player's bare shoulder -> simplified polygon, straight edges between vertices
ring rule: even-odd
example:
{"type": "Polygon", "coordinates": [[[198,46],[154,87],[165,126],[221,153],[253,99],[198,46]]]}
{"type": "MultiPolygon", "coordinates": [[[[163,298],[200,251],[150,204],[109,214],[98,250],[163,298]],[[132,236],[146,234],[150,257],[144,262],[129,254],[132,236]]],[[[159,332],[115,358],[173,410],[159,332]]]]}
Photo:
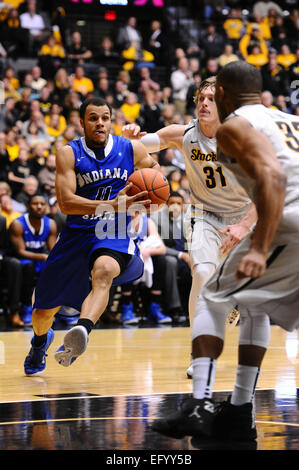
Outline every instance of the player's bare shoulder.
{"type": "Polygon", "coordinates": [[[74,153],[72,147],[69,145],[65,145],[63,146],[57,150],[56,159],[56,165],[57,171],[58,171],[65,168],[74,168],[75,160],[74,153]]]}

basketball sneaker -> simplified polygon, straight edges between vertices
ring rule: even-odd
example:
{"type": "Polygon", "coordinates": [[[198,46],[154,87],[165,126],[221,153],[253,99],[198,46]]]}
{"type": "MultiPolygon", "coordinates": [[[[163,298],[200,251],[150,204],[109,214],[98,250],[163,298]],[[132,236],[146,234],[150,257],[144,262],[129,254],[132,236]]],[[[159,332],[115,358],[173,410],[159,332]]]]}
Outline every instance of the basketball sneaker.
{"type": "Polygon", "coordinates": [[[188,379],[192,379],[193,375],[193,366],[191,363],[186,372],[186,374],[188,379]]]}
{"type": "Polygon", "coordinates": [[[53,341],[54,337],[54,331],[50,328],[47,334],[47,339],[45,344],[39,347],[34,346],[33,342],[34,336],[31,340],[31,344],[32,346],[28,354],[25,359],[24,364],[24,370],[26,375],[33,375],[37,373],[41,373],[45,369],[46,365],[46,359],[47,355],[46,352],[50,346],[53,341]]]}
{"type": "Polygon", "coordinates": [[[86,349],[88,342],[88,334],[86,328],[80,325],[79,325],[70,329],[64,338],[64,343],[56,352],[54,357],[57,362],[62,366],[67,367],[71,365],[86,349]]]}
{"type": "Polygon", "coordinates": [[[152,426],[153,430],[169,437],[180,439],[186,436],[211,436],[214,418],[214,410],[215,406],[213,400],[205,398],[203,399],[187,398],[182,404],[180,410],[171,414],[167,417],[155,420],[152,426]]]}
{"type": "Polygon", "coordinates": [[[213,429],[213,437],[230,440],[242,441],[255,440],[257,437],[257,433],[255,423],[255,418],[254,407],[251,402],[239,406],[233,405],[230,402],[231,397],[228,397],[228,400],[217,404],[215,411],[215,417],[213,429]]]}
{"type": "Polygon", "coordinates": [[[23,323],[28,326],[32,325],[32,315],[33,309],[31,305],[23,305],[23,312],[21,316],[23,323]]]}
{"type": "Polygon", "coordinates": [[[150,306],[149,321],[154,321],[154,322],[159,324],[172,323],[172,318],[163,314],[161,310],[161,306],[158,304],[154,302],[152,302],[150,306]]]}
{"type": "Polygon", "coordinates": [[[133,304],[131,303],[129,304],[123,304],[122,307],[122,311],[120,319],[123,324],[136,324],[139,322],[138,318],[134,315],[133,310],[133,304]]]}

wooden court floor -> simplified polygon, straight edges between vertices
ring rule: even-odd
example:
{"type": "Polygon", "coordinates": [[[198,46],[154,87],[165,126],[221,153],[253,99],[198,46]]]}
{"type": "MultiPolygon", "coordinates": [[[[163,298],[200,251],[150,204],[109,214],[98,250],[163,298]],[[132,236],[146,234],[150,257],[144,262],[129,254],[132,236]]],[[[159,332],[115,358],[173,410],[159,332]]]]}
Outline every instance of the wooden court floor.
{"type": "MultiPolygon", "coordinates": [[[[189,364],[190,346],[190,330],[186,327],[165,326],[150,328],[98,328],[91,333],[87,350],[70,368],[63,368],[55,362],[53,354],[61,344],[65,331],[55,328],[55,338],[49,350],[46,369],[40,376],[26,377],[23,370],[24,359],[29,350],[33,330],[0,332],[0,450],[200,450],[205,450],[204,443],[188,438],[176,440],[160,436],[151,430],[151,422],[163,413],[176,407],[182,399],[192,392],[192,381],[186,378],[186,369],[189,364]]],[[[299,379],[296,375],[298,367],[298,342],[297,331],[288,334],[276,326],[272,326],[271,343],[265,359],[256,394],[256,418],[258,434],[257,445],[249,450],[299,450],[299,379]]],[[[224,351],[218,363],[215,391],[215,400],[223,400],[231,392],[234,381],[237,358],[238,326],[227,331],[224,351]]],[[[209,442],[209,450],[221,450],[225,444],[209,442]]],[[[240,450],[235,443],[230,444],[230,450],[240,450]]]]}

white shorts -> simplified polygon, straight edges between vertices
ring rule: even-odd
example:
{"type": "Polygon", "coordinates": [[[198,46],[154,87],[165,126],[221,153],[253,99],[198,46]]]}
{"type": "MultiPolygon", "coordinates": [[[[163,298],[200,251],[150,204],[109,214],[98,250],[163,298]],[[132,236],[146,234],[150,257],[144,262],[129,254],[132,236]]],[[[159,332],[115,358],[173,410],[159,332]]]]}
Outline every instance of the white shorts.
{"type": "Polygon", "coordinates": [[[210,311],[221,312],[225,315],[236,306],[241,313],[251,309],[258,314],[259,310],[267,313],[274,323],[289,331],[299,328],[299,239],[284,245],[273,244],[267,258],[267,268],[264,275],[257,279],[244,279],[237,282],[236,273],[240,260],[248,251],[250,247],[250,235],[243,240],[232,250],[218,268],[203,290],[202,295],[207,300],[210,311]]]}
{"type": "Polygon", "coordinates": [[[231,217],[223,217],[208,211],[202,211],[201,215],[197,215],[196,217],[185,218],[185,234],[189,253],[191,261],[191,270],[198,264],[207,263],[213,264],[216,268],[222,262],[225,257],[220,250],[224,239],[227,235],[223,235],[218,231],[224,229],[227,225],[236,224],[244,215],[231,217]]]}

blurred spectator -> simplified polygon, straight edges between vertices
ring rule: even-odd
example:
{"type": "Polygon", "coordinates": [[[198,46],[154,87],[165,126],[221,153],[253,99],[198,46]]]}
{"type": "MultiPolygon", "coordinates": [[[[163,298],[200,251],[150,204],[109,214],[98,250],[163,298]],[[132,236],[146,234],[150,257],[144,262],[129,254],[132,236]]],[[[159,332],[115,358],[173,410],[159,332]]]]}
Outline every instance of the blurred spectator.
{"type": "Polygon", "coordinates": [[[197,72],[193,73],[193,82],[189,87],[187,92],[186,101],[186,114],[195,117],[195,109],[196,107],[194,101],[194,97],[195,93],[199,86],[202,80],[201,74],[198,70],[197,72]]]}
{"type": "Polygon", "coordinates": [[[261,67],[268,63],[268,56],[263,53],[262,53],[261,49],[259,45],[254,45],[251,50],[251,53],[249,53],[246,59],[247,62],[254,66],[258,69],[261,69],[261,67]]]}
{"type": "Polygon", "coordinates": [[[142,50],[142,43],[143,41],[141,33],[136,28],[137,21],[135,17],[129,17],[125,26],[120,28],[117,34],[116,41],[116,45],[120,51],[128,49],[132,46],[136,47],[138,52],[142,50]]]}
{"type": "Polygon", "coordinates": [[[37,13],[36,6],[36,0],[27,0],[27,11],[20,15],[20,24],[23,29],[29,30],[29,53],[36,54],[42,42],[45,38],[47,34],[46,27],[42,16],[37,13]]]}
{"type": "Polygon", "coordinates": [[[108,79],[104,77],[100,78],[99,78],[97,86],[95,88],[94,92],[95,96],[99,97],[105,100],[106,100],[107,95],[110,93],[110,84],[108,79]]]}
{"type": "Polygon", "coordinates": [[[50,112],[50,109],[52,105],[51,92],[50,88],[46,85],[41,89],[40,94],[39,106],[41,111],[44,116],[50,112]]]}
{"type": "Polygon", "coordinates": [[[87,62],[91,59],[92,55],[91,49],[90,51],[83,42],[82,39],[81,33],[79,31],[75,31],[72,33],[71,40],[71,44],[67,50],[67,58],[74,64],[83,64],[87,62]]]}
{"type": "Polygon", "coordinates": [[[37,65],[31,69],[32,80],[31,87],[31,88],[38,93],[40,93],[42,88],[47,84],[47,83],[46,79],[42,77],[42,72],[41,68],[37,65]]]}
{"type": "Polygon", "coordinates": [[[31,154],[32,156],[30,160],[31,172],[32,175],[36,177],[41,169],[45,167],[46,158],[48,154],[48,143],[40,142],[39,141],[31,150],[31,154]]]}
{"type": "Polygon", "coordinates": [[[263,90],[267,90],[271,92],[273,96],[277,96],[280,94],[288,94],[288,77],[287,73],[283,67],[277,63],[277,52],[273,49],[269,48],[269,62],[261,68],[262,77],[263,81],[263,90]]]}
{"type": "MultiPolygon", "coordinates": [[[[12,193],[10,185],[5,181],[0,181],[0,197],[1,199],[2,195],[8,195],[11,197],[12,197],[12,193]]],[[[26,208],[26,207],[24,204],[20,203],[14,199],[12,199],[13,207],[14,211],[21,212],[21,213],[25,212],[26,208]]]]}
{"type": "Polygon", "coordinates": [[[205,60],[211,57],[218,57],[222,54],[223,50],[224,41],[224,37],[216,31],[216,27],[213,23],[209,23],[206,28],[200,40],[200,45],[199,43],[201,49],[204,53],[204,58],[205,60]]]}
{"type": "Polygon", "coordinates": [[[279,109],[273,104],[274,100],[273,96],[271,92],[267,90],[266,90],[262,92],[261,97],[261,103],[265,106],[272,109],[279,109]]]}
{"type": "Polygon", "coordinates": [[[120,65],[120,57],[119,53],[115,50],[114,45],[112,39],[108,36],[106,36],[102,38],[101,44],[99,48],[95,50],[94,55],[94,60],[95,62],[105,66],[105,67],[109,67],[117,65],[120,65]]]}
{"type": "Polygon", "coordinates": [[[248,56],[251,52],[253,47],[257,45],[259,45],[261,50],[261,53],[265,55],[266,57],[268,54],[268,50],[266,42],[263,38],[260,31],[259,25],[256,23],[254,24],[253,24],[251,29],[251,33],[246,33],[241,39],[239,43],[239,49],[243,59],[246,60],[248,56]]]}
{"type": "Polygon", "coordinates": [[[231,8],[228,18],[223,22],[223,28],[226,34],[227,38],[234,49],[237,50],[239,42],[245,31],[244,23],[242,17],[242,12],[241,8],[237,7],[235,8],[231,8]]]}
{"type": "Polygon", "coordinates": [[[16,72],[13,67],[9,66],[5,69],[4,73],[4,77],[2,78],[7,78],[10,86],[12,89],[17,90],[20,88],[20,83],[19,79],[16,75],[16,72]]]}
{"type": "Polygon", "coordinates": [[[27,49],[29,33],[28,29],[23,29],[21,26],[18,9],[13,8],[9,10],[7,18],[1,26],[2,30],[0,34],[1,34],[1,40],[6,51],[8,56],[13,59],[17,59],[18,57],[27,55],[27,49]]]}
{"type": "Polygon", "coordinates": [[[235,61],[239,60],[239,58],[233,51],[233,47],[231,44],[227,43],[224,45],[224,49],[223,54],[222,54],[217,58],[219,66],[222,68],[223,67],[229,63],[235,61]]]}
{"type": "Polygon", "coordinates": [[[122,104],[123,104],[128,93],[128,89],[126,85],[123,80],[119,79],[118,78],[115,82],[113,90],[113,95],[115,106],[118,108],[120,108],[122,104]]]}
{"type": "Polygon", "coordinates": [[[278,52],[280,50],[282,45],[286,43],[288,43],[288,33],[289,33],[288,29],[285,24],[285,21],[283,16],[276,16],[274,25],[271,28],[271,37],[272,35],[271,43],[271,47],[275,48],[278,52]]]}
{"type": "Polygon", "coordinates": [[[250,34],[252,33],[252,29],[257,27],[258,26],[260,34],[260,35],[266,42],[266,43],[270,42],[270,41],[272,37],[271,29],[269,26],[268,22],[259,15],[255,14],[252,19],[247,25],[246,29],[246,33],[250,34]]]}
{"type": "Polygon", "coordinates": [[[37,176],[42,192],[48,197],[55,195],[55,189],[56,167],[56,159],[55,155],[51,154],[50,153],[46,159],[46,163],[45,167],[41,169],[37,176]]]}
{"type": "Polygon", "coordinates": [[[10,170],[8,174],[8,180],[12,189],[13,196],[17,194],[22,190],[26,178],[31,174],[31,169],[29,161],[28,151],[25,149],[20,149],[18,157],[12,162],[10,170]]]}
{"type": "Polygon", "coordinates": [[[288,114],[292,114],[291,110],[287,105],[286,101],[286,97],[283,95],[278,95],[275,99],[275,103],[278,109],[283,112],[288,114]]]}
{"type": "Polygon", "coordinates": [[[170,77],[171,85],[173,90],[173,94],[174,104],[177,111],[182,115],[185,113],[186,107],[186,99],[189,86],[192,84],[192,74],[189,68],[189,62],[186,57],[182,57],[178,62],[178,68],[172,72],[170,77]]]}
{"type": "Polygon", "coordinates": [[[33,195],[37,193],[39,184],[38,185],[38,181],[36,177],[32,175],[29,175],[25,180],[22,190],[16,195],[15,199],[27,207],[30,200],[33,195]]]}
{"type": "Polygon", "coordinates": [[[259,1],[253,4],[253,14],[258,14],[262,18],[267,16],[269,12],[270,9],[274,9],[276,11],[278,15],[283,15],[283,11],[280,7],[276,2],[264,0],[265,1],[259,1]]]}
{"type": "Polygon", "coordinates": [[[140,114],[138,118],[138,122],[142,130],[145,130],[150,133],[153,133],[160,129],[163,125],[163,121],[161,111],[159,107],[156,102],[155,95],[155,91],[148,89],[144,94],[144,101],[141,107],[140,114]]]}
{"type": "Polygon", "coordinates": [[[8,181],[8,173],[11,167],[11,165],[8,152],[6,148],[6,136],[4,132],[0,132],[0,181],[8,181]]]}
{"type": "Polygon", "coordinates": [[[158,20],[152,20],[150,27],[151,33],[148,42],[147,49],[154,54],[154,61],[156,65],[164,65],[169,64],[170,59],[167,53],[168,42],[165,34],[162,30],[161,22],[158,20]]]}
{"type": "Polygon", "coordinates": [[[15,108],[18,114],[18,119],[24,122],[30,118],[30,107],[31,93],[31,89],[29,88],[24,88],[21,93],[21,99],[15,103],[15,108]]]}
{"type": "Polygon", "coordinates": [[[73,127],[74,129],[75,135],[74,133],[74,138],[78,138],[82,136],[83,136],[83,129],[80,122],[80,118],[79,111],[77,110],[73,110],[69,113],[68,120],[68,125],[73,127]]]}
{"type": "Polygon", "coordinates": [[[54,88],[53,95],[55,100],[61,103],[63,103],[67,95],[71,90],[71,80],[65,68],[59,68],[56,73],[54,79],[54,88]]]}
{"type": "Polygon", "coordinates": [[[217,59],[212,57],[207,60],[206,65],[203,69],[202,72],[202,80],[204,80],[209,77],[217,75],[217,74],[219,70],[219,65],[217,59]]]}
{"type": "MultiPolygon", "coordinates": [[[[60,136],[65,130],[67,126],[67,122],[65,117],[63,116],[62,111],[62,107],[57,103],[52,103],[48,114],[46,115],[45,116],[44,120],[48,130],[49,132],[49,127],[51,127],[51,118],[55,115],[58,119],[58,127],[55,123],[55,127],[57,131],[57,136],[60,136]]],[[[54,134],[49,134],[55,136],[55,132],[54,134]]]]}
{"type": "Polygon", "coordinates": [[[47,42],[43,44],[39,52],[39,62],[43,71],[43,75],[50,78],[57,69],[61,66],[64,61],[66,57],[65,49],[62,44],[58,43],[52,34],[47,40],[47,42]]]}
{"type": "Polygon", "coordinates": [[[277,62],[284,67],[285,70],[289,70],[290,66],[294,64],[296,61],[296,54],[292,53],[288,45],[289,44],[283,44],[280,49],[280,51],[277,56],[277,62]]]}
{"type": "Polygon", "coordinates": [[[2,126],[2,128],[14,127],[15,126],[17,121],[18,121],[18,115],[17,111],[15,107],[15,102],[13,98],[14,97],[10,97],[5,100],[5,105],[3,111],[3,113],[1,117],[3,121],[2,126]]]}
{"type": "Polygon", "coordinates": [[[32,148],[38,143],[47,143],[49,146],[50,137],[48,133],[47,134],[47,129],[45,123],[43,114],[39,111],[33,111],[31,115],[29,120],[25,122],[22,128],[22,133],[26,139],[29,146],[32,148]]]}
{"type": "Polygon", "coordinates": [[[121,111],[122,111],[127,123],[131,123],[136,121],[140,114],[141,105],[138,102],[136,94],[132,92],[131,92],[126,96],[125,103],[120,107],[121,111]]]}
{"type": "Polygon", "coordinates": [[[126,124],[126,120],[122,111],[118,109],[117,108],[113,116],[112,123],[112,127],[111,131],[114,135],[118,135],[121,136],[122,134],[121,129],[122,131],[122,127],[126,124]]]}
{"type": "Polygon", "coordinates": [[[6,139],[5,137],[5,149],[7,150],[9,157],[10,162],[14,161],[18,156],[20,148],[17,142],[17,134],[14,128],[9,128],[5,130],[6,139]]]}
{"type": "Polygon", "coordinates": [[[66,96],[64,102],[64,115],[65,115],[67,119],[72,111],[77,110],[75,111],[79,111],[82,101],[80,97],[79,93],[78,93],[74,91],[70,91],[66,96]]]}
{"type": "Polygon", "coordinates": [[[12,198],[9,195],[5,194],[0,197],[1,214],[6,220],[6,228],[8,229],[13,221],[18,217],[22,215],[20,212],[14,210],[12,198]]]}
{"type": "Polygon", "coordinates": [[[152,79],[150,70],[148,67],[144,66],[138,70],[138,74],[139,76],[137,82],[137,92],[139,93],[143,93],[149,90],[157,91],[160,90],[160,84],[152,79]]]}
{"type": "Polygon", "coordinates": [[[94,92],[94,87],[93,83],[91,79],[85,76],[84,68],[81,66],[76,66],[75,70],[75,74],[72,88],[75,92],[79,93],[84,97],[90,92],[94,92]]]}

